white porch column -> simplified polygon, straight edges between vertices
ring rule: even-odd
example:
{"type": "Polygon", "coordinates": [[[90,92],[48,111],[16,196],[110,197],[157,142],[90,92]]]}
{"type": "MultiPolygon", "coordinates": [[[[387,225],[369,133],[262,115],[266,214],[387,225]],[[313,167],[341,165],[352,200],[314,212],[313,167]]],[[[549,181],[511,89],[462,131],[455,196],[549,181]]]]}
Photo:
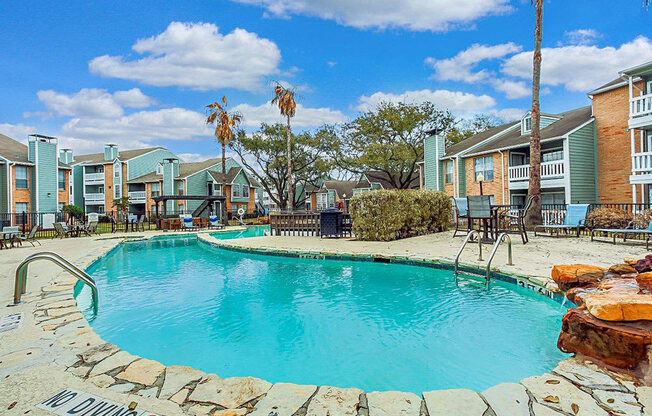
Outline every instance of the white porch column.
{"type": "Polygon", "coordinates": [[[632,193],[633,201],[632,201],[635,205],[637,202],[637,198],[636,185],[634,184],[632,184],[632,193]]]}

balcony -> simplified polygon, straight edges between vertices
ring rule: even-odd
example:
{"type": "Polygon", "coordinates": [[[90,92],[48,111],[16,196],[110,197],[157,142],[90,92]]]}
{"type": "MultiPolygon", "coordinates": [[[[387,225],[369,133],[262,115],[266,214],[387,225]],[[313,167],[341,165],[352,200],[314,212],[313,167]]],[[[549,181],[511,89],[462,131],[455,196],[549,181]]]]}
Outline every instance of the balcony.
{"type": "Polygon", "coordinates": [[[146,191],[131,191],[133,192],[128,192],[129,202],[133,204],[144,204],[146,201],[147,196],[146,191]]]}
{"type": "Polygon", "coordinates": [[[103,193],[88,193],[84,195],[85,203],[87,205],[104,205],[105,199],[105,194],[103,193]]]}
{"type": "Polygon", "coordinates": [[[87,185],[100,184],[104,184],[104,172],[99,172],[101,173],[85,173],[84,176],[84,183],[87,185]]]}
{"type": "MultiPolygon", "coordinates": [[[[541,163],[540,169],[541,175],[541,186],[550,188],[553,187],[563,187],[564,185],[565,165],[564,160],[554,160],[556,161],[545,162],[541,163]]],[[[510,166],[508,169],[509,189],[527,189],[528,185],[530,169],[530,165],[520,165],[518,166],[510,166]]]]}
{"type": "Polygon", "coordinates": [[[629,128],[638,128],[652,126],[652,93],[630,98],[630,111],[629,128]]]}

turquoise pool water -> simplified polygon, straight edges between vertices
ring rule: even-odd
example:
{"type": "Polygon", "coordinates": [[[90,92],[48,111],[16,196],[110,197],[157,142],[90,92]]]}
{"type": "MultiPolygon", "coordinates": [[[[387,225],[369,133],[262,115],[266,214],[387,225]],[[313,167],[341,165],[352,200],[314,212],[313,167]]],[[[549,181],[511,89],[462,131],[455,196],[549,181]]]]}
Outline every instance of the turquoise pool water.
{"type": "Polygon", "coordinates": [[[134,354],[157,360],[167,365],[188,365],[222,377],[253,376],[276,382],[360,387],[366,390],[394,390],[420,392],[435,389],[465,387],[480,390],[501,382],[515,382],[525,377],[550,371],[565,356],[555,348],[565,307],[547,298],[516,286],[497,282],[486,292],[476,285],[456,285],[451,271],[413,266],[364,262],[302,259],[248,254],[214,248],[192,237],[122,244],[90,268],[100,290],[100,311],[91,324],[101,337],[134,354]]]}
{"type": "Polygon", "coordinates": [[[225,232],[221,232],[211,233],[211,237],[212,236],[218,239],[230,239],[252,237],[256,237],[265,235],[265,232],[269,232],[270,228],[270,225],[262,226],[248,226],[246,230],[238,231],[225,232]]]}

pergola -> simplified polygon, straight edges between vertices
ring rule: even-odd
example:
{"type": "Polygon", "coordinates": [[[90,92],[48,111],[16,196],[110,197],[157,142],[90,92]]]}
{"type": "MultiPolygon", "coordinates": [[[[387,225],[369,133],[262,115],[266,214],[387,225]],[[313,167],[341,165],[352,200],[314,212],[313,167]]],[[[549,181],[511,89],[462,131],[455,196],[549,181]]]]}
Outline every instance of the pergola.
{"type": "Polygon", "coordinates": [[[172,195],[168,196],[160,196],[153,198],[153,199],[156,204],[155,208],[156,216],[159,217],[159,203],[163,203],[163,215],[167,216],[167,206],[166,202],[170,200],[176,201],[181,200],[185,201],[189,200],[196,201],[205,201],[193,212],[193,216],[199,216],[207,207],[212,214],[212,202],[217,202],[224,203],[226,200],[226,196],[222,195],[196,196],[186,195],[172,195]]]}

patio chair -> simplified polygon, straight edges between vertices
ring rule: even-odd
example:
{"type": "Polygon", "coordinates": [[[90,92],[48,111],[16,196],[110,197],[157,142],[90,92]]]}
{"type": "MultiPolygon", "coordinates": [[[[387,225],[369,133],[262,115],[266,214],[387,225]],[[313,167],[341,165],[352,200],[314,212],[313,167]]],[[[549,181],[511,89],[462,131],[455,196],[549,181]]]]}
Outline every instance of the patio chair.
{"type": "Polygon", "coordinates": [[[467,196],[468,211],[467,212],[469,224],[469,229],[472,229],[473,224],[476,220],[480,221],[479,227],[482,229],[485,237],[487,237],[489,233],[493,238],[493,226],[494,218],[492,214],[491,197],[487,195],[483,195],[479,196],[467,196]]]}
{"type": "Polygon", "coordinates": [[[455,229],[453,237],[459,232],[465,231],[467,234],[470,230],[470,226],[468,218],[468,204],[466,198],[451,198],[454,206],[455,220],[455,229]],[[460,229],[460,220],[465,220],[467,224],[466,229],[460,229]]]}
{"type": "Polygon", "coordinates": [[[71,230],[69,230],[66,224],[62,222],[55,222],[54,225],[55,234],[52,239],[59,237],[57,238],[63,238],[68,237],[74,232],[71,230]]]}
{"type": "MultiPolygon", "coordinates": [[[[528,238],[524,220],[528,212],[532,206],[533,201],[534,197],[530,196],[527,200],[524,207],[516,210],[510,210],[500,215],[499,219],[507,222],[509,226],[515,226],[517,229],[516,233],[520,234],[523,240],[523,244],[527,244],[528,238]]],[[[509,233],[514,231],[507,230],[505,231],[509,233]]]]}
{"type": "Polygon", "coordinates": [[[217,216],[216,215],[212,215],[208,217],[209,223],[209,227],[211,228],[215,228],[220,229],[224,228],[224,225],[220,223],[220,222],[217,216]]]}
{"type": "Polygon", "coordinates": [[[36,238],[36,234],[38,231],[40,227],[38,226],[33,226],[30,232],[27,236],[21,236],[20,238],[21,242],[26,241],[24,242],[29,242],[33,247],[35,246],[34,242],[38,243],[40,246],[41,244],[36,238]]]}
{"type": "Polygon", "coordinates": [[[2,230],[2,239],[6,248],[14,247],[15,243],[19,243],[19,245],[23,245],[19,238],[20,232],[18,226],[5,226],[2,230]]]}
{"type": "Polygon", "coordinates": [[[566,232],[570,230],[574,230],[578,238],[580,235],[580,230],[585,227],[589,204],[569,204],[566,209],[566,213],[564,219],[564,223],[556,225],[554,224],[547,224],[535,226],[534,232],[537,237],[537,230],[541,229],[550,231],[550,235],[552,236],[555,230],[558,237],[560,229],[566,232]]]}
{"type": "Polygon", "coordinates": [[[191,215],[184,215],[182,221],[182,228],[187,229],[192,229],[199,228],[193,224],[193,219],[191,215]]]}
{"type": "Polygon", "coordinates": [[[89,236],[94,233],[97,235],[99,235],[97,232],[98,222],[96,221],[91,221],[86,225],[84,226],[79,230],[89,236]]]}
{"type": "Polygon", "coordinates": [[[136,225],[136,230],[139,231],[137,230],[145,231],[144,224],[146,217],[145,219],[145,215],[140,215],[140,216],[136,225]]]}
{"type": "Polygon", "coordinates": [[[613,229],[597,228],[591,230],[591,241],[594,241],[594,237],[596,233],[603,233],[607,235],[612,234],[613,240],[613,244],[616,244],[616,238],[620,233],[623,237],[623,242],[626,242],[628,235],[633,236],[644,236],[646,244],[646,250],[649,250],[649,241],[652,234],[652,219],[649,223],[647,228],[643,229],[638,229],[634,228],[634,223],[631,221],[625,229],[613,229]]]}

